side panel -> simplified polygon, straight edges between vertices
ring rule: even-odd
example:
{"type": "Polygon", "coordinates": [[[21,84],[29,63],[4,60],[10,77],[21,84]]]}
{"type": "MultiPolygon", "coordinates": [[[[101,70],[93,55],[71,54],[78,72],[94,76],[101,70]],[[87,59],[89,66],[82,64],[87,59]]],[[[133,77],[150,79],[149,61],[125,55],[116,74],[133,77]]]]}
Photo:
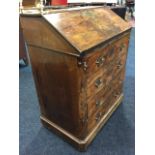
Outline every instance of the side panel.
{"type": "Polygon", "coordinates": [[[59,34],[57,32],[47,21],[40,16],[32,17],[34,16],[21,16],[20,19],[23,30],[24,36],[26,41],[28,45],[31,45],[48,49],[51,49],[59,52],[66,53],[74,55],[78,55],[77,51],[59,34]]]}
{"type": "Polygon", "coordinates": [[[80,76],[81,72],[77,64],[77,58],[75,57],[64,54],[62,54],[39,48],[29,46],[29,51],[32,68],[35,82],[40,103],[41,113],[44,117],[58,125],[78,138],[82,136],[83,132],[82,131],[83,126],[80,119],[79,105],[82,100],[81,92],[82,76],[80,76]]]}

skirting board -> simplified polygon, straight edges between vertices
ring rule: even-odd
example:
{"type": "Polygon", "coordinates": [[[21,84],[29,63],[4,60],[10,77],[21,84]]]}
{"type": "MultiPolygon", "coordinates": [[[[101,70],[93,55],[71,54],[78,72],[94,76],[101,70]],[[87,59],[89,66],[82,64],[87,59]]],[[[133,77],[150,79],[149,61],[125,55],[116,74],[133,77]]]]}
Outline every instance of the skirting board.
{"type": "Polygon", "coordinates": [[[76,137],[70,133],[54,123],[49,120],[43,116],[40,116],[41,121],[43,125],[47,128],[51,130],[57,134],[64,138],[75,147],[80,151],[86,151],[87,148],[90,143],[92,142],[96,135],[107,121],[109,118],[117,108],[120,104],[121,103],[123,98],[123,94],[120,95],[120,96],[113,105],[108,111],[101,119],[100,121],[95,127],[88,135],[84,140],[82,140],[76,137]]]}

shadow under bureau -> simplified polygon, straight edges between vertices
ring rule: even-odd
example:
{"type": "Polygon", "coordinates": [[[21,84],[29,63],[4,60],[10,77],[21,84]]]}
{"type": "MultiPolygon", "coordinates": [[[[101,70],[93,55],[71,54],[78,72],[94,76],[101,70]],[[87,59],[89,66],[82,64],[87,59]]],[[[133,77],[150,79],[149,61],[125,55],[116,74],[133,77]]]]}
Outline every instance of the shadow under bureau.
{"type": "Polygon", "coordinates": [[[20,19],[24,34],[25,39],[27,43],[35,84],[39,100],[41,114],[40,118],[43,125],[64,138],[78,149],[84,151],[101,128],[121,102],[123,97],[123,85],[125,74],[125,67],[131,28],[128,23],[127,23],[112,11],[110,9],[102,7],[85,7],[87,8],[69,9],[65,9],[60,11],[46,10],[40,13],[21,13],[20,19]]]}

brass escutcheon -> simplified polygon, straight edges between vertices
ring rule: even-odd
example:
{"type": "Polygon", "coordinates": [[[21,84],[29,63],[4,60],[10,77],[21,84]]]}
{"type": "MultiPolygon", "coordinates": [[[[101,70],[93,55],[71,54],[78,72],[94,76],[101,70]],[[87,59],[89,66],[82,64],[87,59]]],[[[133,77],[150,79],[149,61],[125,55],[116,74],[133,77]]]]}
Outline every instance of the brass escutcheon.
{"type": "Polygon", "coordinates": [[[96,116],[95,120],[96,118],[96,122],[100,121],[100,120],[102,116],[102,112],[99,112],[96,116]]]}
{"type": "Polygon", "coordinates": [[[97,58],[96,63],[98,67],[102,66],[104,64],[105,60],[104,56],[100,56],[102,57],[97,58]]]}
{"type": "Polygon", "coordinates": [[[99,78],[95,81],[95,85],[97,88],[103,85],[103,80],[100,78],[99,78]]]}
{"type": "Polygon", "coordinates": [[[96,107],[102,106],[104,102],[103,100],[97,100],[96,103],[96,107]]]}

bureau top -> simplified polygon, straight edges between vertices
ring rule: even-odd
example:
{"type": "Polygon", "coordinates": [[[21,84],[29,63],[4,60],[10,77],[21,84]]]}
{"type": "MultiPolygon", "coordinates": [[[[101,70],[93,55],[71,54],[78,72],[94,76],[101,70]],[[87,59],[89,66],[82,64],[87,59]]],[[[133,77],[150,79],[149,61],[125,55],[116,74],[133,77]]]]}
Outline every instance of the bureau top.
{"type": "Polygon", "coordinates": [[[21,20],[22,26],[25,32],[25,36],[26,40],[29,45],[33,45],[54,50],[58,52],[65,53],[78,56],[82,55],[101,44],[105,44],[112,39],[117,36],[121,35],[127,31],[131,29],[131,26],[125,21],[111,10],[109,8],[101,7],[84,7],[86,8],[63,9],[57,10],[51,9],[46,9],[44,8],[43,12],[39,13],[37,9],[26,9],[24,14],[24,9],[23,11],[21,20]]]}
{"type": "Polygon", "coordinates": [[[100,7],[96,7],[98,8],[81,9],[77,10],[65,10],[67,11],[53,13],[45,14],[43,16],[67,41],[75,47],[80,54],[85,51],[88,50],[93,47],[108,40],[113,37],[118,35],[125,31],[126,31],[132,27],[125,21],[108,8],[100,7]]]}

